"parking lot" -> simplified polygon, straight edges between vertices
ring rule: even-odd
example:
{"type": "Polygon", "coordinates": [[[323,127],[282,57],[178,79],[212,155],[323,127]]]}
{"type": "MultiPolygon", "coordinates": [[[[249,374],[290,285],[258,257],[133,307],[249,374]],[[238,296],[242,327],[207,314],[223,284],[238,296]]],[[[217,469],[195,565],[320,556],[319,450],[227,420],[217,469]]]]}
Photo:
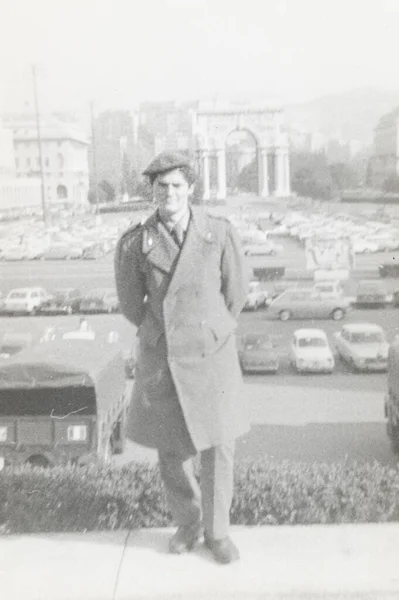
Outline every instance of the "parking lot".
{"type": "MultiPolygon", "coordinates": [[[[388,304],[385,308],[367,309],[354,307],[343,321],[336,322],[330,319],[291,320],[283,322],[271,317],[267,307],[254,311],[245,311],[240,315],[237,336],[249,333],[267,333],[275,342],[280,364],[277,375],[250,374],[244,376],[245,388],[251,408],[254,424],[251,434],[238,444],[239,455],[254,457],[265,451],[279,457],[335,460],[347,455],[356,460],[371,460],[376,457],[386,463],[394,460],[385,432],[383,400],[387,384],[387,373],[355,373],[342,361],[337,358],[333,374],[298,374],[290,363],[289,349],[294,331],[302,327],[314,327],[323,329],[334,352],[334,336],[345,323],[372,323],[382,326],[390,343],[399,330],[399,309],[388,304]]],[[[98,287],[114,288],[113,253],[109,252],[105,256],[92,260],[0,261],[0,290],[5,296],[13,287],[42,286],[51,293],[56,288],[73,286],[85,294],[98,287]]],[[[37,339],[46,329],[53,327],[64,333],[79,327],[79,314],[69,316],[0,316],[0,336],[7,332],[32,332],[37,339]]],[[[306,264],[303,246],[294,237],[283,234],[274,239],[283,249],[275,256],[252,256],[244,258],[250,275],[256,266],[285,266],[292,270],[305,271],[306,264]]],[[[134,346],[135,330],[120,314],[94,314],[87,317],[92,328],[100,337],[116,331],[122,347],[126,350],[134,346]]],[[[364,265],[365,269],[375,268],[390,255],[386,252],[356,256],[356,266],[364,265]]],[[[342,283],[345,295],[355,297],[359,278],[352,277],[342,283]]],[[[387,278],[384,282],[389,295],[399,286],[399,280],[387,278]]],[[[122,462],[137,456],[137,449],[129,444],[127,453],[117,461],[122,462]]],[[[263,288],[271,294],[276,281],[261,282],[263,288]]],[[[309,278],[302,282],[289,282],[308,286],[313,284],[309,278]]],[[[267,219],[266,231],[274,225],[267,219]]]]}

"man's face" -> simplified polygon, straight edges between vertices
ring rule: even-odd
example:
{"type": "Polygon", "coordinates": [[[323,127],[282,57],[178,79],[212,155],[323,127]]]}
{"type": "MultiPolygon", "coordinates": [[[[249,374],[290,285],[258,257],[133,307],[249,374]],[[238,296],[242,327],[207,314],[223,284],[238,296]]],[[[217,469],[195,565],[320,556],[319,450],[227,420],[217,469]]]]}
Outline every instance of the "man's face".
{"type": "Polygon", "coordinates": [[[175,216],[179,216],[184,214],[188,207],[189,196],[192,192],[193,186],[189,185],[183,174],[179,169],[175,169],[166,173],[158,175],[154,183],[154,195],[162,217],[169,219],[175,216]]]}

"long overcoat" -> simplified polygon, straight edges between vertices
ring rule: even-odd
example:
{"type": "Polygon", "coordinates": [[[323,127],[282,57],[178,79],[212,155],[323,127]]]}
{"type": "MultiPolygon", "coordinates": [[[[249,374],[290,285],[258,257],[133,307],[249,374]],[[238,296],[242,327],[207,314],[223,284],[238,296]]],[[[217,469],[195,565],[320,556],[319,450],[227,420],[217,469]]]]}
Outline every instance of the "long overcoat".
{"type": "Polygon", "coordinates": [[[237,233],[227,219],[208,215],[199,207],[191,207],[191,216],[185,240],[181,249],[155,213],[143,224],[129,230],[119,239],[115,256],[115,276],[121,311],[130,322],[137,326],[138,343],[136,375],[126,434],[135,442],[164,451],[188,455],[233,440],[249,430],[248,411],[242,388],[242,381],[235,341],[236,321],[245,301],[246,278],[243,266],[241,246],[237,233]]]}

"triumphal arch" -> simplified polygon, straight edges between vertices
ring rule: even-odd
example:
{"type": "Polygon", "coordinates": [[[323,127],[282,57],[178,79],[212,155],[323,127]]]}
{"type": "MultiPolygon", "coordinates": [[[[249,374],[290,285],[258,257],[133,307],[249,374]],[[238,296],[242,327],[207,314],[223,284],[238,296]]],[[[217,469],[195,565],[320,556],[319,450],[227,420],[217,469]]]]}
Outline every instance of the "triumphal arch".
{"type": "Polygon", "coordinates": [[[287,133],[283,129],[283,114],[282,109],[261,107],[231,106],[200,105],[193,113],[193,132],[195,137],[197,158],[199,163],[204,187],[204,201],[211,197],[210,180],[210,160],[216,159],[217,186],[216,195],[217,199],[225,199],[227,195],[226,176],[226,145],[227,139],[232,132],[245,130],[252,135],[256,143],[256,155],[258,178],[258,195],[265,198],[269,196],[285,197],[290,196],[289,153],[287,133]]]}

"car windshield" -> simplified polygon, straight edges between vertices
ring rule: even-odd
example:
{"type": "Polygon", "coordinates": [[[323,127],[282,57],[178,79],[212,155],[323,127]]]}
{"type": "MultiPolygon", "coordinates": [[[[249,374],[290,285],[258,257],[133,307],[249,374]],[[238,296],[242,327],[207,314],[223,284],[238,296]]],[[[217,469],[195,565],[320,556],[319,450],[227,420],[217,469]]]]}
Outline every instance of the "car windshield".
{"type": "Polygon", "coordinates": [[[308,338],[300,338],[298,341],[298,346],[302,348],[311,347],[326,347],[328,342],[324,339],[319,337],[310,337],[308,338]]]}
{"type": "Polygon", "coordinates": [[[381,343],[385,342],[385,336],[380,332],[355,332],[357,333],[352,333],[351,338],[351,343],[358,343],[362,344],[363,343],[367,344],[372,343],[381,343]]]}
{"type": "Polygon", "coordinates": [[[9,295],[10,300],[11,299],[24,299],[27,297],[27,293],[23,292],[14,292],[9,295]]]}

